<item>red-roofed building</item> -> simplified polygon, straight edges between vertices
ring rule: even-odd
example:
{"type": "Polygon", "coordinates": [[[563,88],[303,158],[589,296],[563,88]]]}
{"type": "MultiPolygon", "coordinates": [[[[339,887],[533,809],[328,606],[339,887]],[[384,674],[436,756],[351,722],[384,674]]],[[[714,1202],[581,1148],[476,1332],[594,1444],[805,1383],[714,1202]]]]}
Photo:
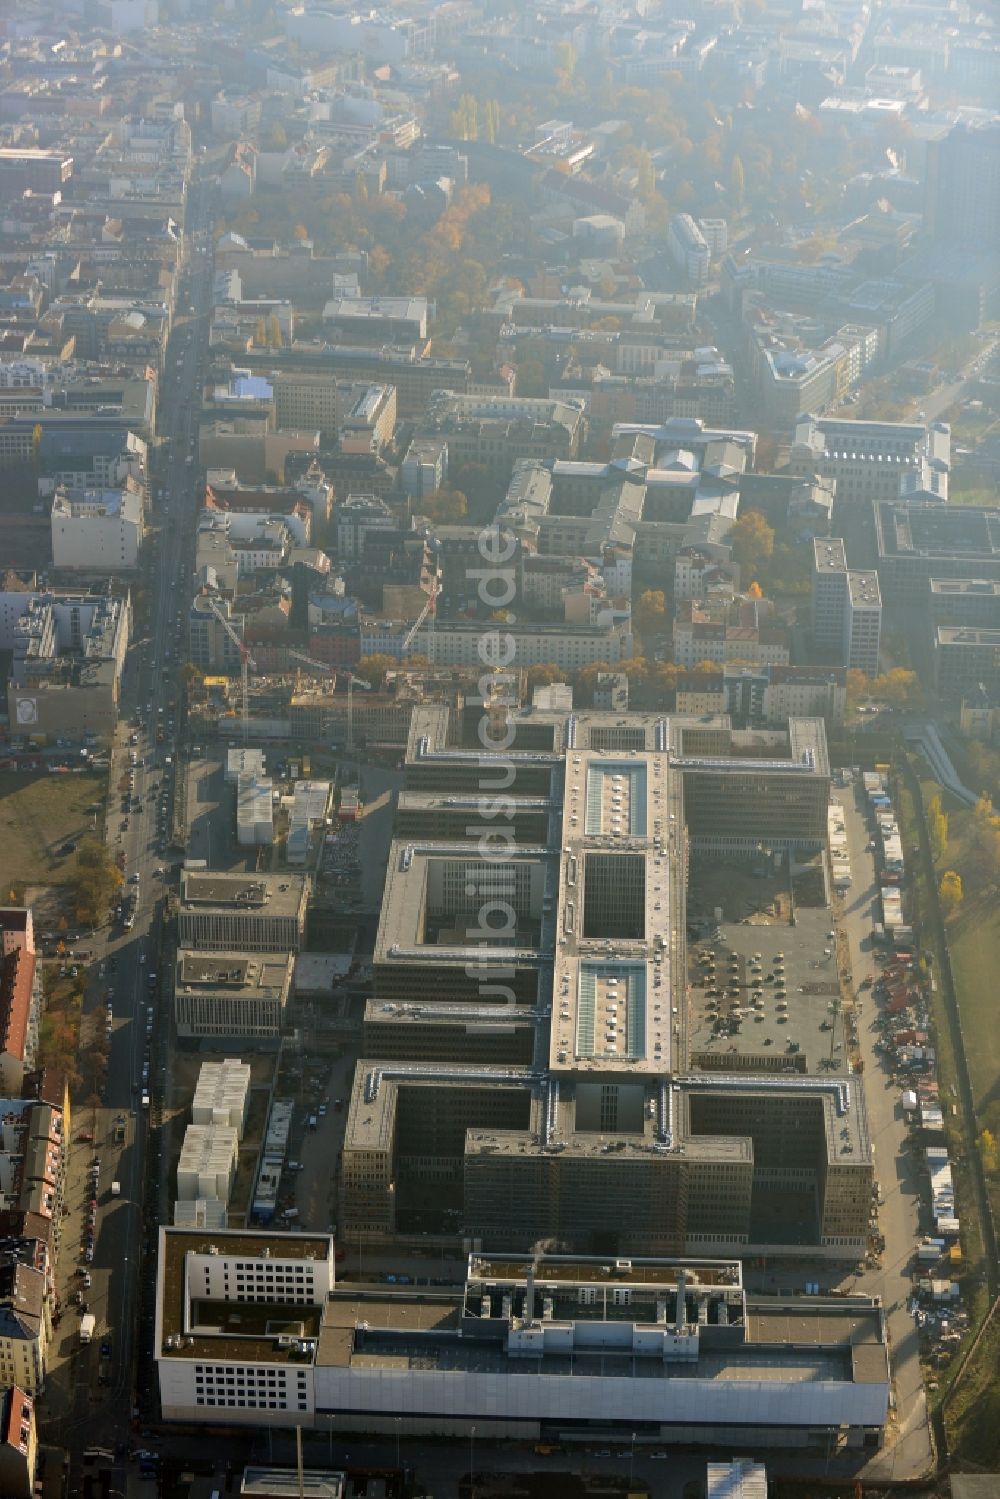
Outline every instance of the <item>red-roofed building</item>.
{"type": "Polygon", "coordinates": [[[0,1092],[8,1096],[20,1095],[25,1074],[34,1066],[37,1053],[41,1000],[41,966],[36,956],[31,908],[3,906],[0,910],[0,1092]]]}
{"type": "Polygon", "coordinates": [[[29,1499],[33,1492],[37,1457],[37,1439],[33,1398],[17,1385],[10,1385],[3,1393],[2,1413],[0,1417],[0,1492],[8,1499],[29,1499]]]}

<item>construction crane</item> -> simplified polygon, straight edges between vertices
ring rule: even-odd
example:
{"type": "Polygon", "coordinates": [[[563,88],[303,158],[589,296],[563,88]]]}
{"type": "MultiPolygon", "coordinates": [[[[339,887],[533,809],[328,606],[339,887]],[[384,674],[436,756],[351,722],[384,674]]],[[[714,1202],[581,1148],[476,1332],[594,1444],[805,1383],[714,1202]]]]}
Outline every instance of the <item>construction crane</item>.
{"type": "Polygon", "coordinates": [[[210,598],[209,606],[212,613],[239,652],[241,665],[241,713],[243,744],[245,748],[248,741],[248,710],[249,706],[248,687],[248,669],[257,670],[257,664],[242,640],[215,600],[210,598]]]}
{"type": "Polygon", "coordinates": [[[426,603],[412,626],[403,639],[400,650],[401,659],[407,655],[413,642],[422,626],[435,607],[438,590],[438,580],[436,576],[432,581],[430,593],[426,603]]]}
{"type": "Polygon", "coordinates": [[[289,650],[290,657],[326,674],[332,674],[336,677],[346,676],[348,685],[347,730],[347,753],[353,753],[354,747],[353,722],[353,687],[357,686],[367,691],[371,691],[371,683],[354,675],[350,669],[321,662],[299,651],[289,650]]]}

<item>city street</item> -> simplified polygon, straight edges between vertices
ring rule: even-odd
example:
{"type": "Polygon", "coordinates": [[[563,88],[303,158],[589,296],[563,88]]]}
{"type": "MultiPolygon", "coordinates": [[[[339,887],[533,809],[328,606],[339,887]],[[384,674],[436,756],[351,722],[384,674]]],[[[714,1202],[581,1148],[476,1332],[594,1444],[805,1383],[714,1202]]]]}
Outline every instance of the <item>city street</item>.
{"type": "MultiPolygon", "coordinates": [[[[123,1447],[128,1437],[135,1388],[145,1388],[152,1370],[142,1362],[151,1351],[151,1328],[145,1328],[138,1346],[140,1295],[151,1288],[155,1239],[143,1226],[143,1193],[148,1160],[157,1156],[157,1094],[164,1080],[167,1018],[156,1013],[167,988],[158,969],[168,855],[169,808],[175,770],[172,723],[180,690],[176,677],[185,635],[188,560],[184,554],[196,456],[196,404],[187,398],[203,379],[207,312],[210,305],[211,256],[193,252],[183,303],[191,302],[198,318],[178,321],[169,348],[159,416],[160,431],[170,449],[152,519],[159,530],[148,580],[147,618],[137,628],[123,680],[120,724],[113,748],[106,833],[110,851],[124,870],[123,898],[135,894],[134,917],[128,926],[115,919],[98,932],[83,1016],[88,1031],[105,1027],[108,1040],[107,1079],[100,1107],[77,1099],[67,1186],[67,1208],[58,1283],[64,1311],[42,1406],[50,1438],[65,1442],[75,1457],[86,1442],[123,1447]],[[93,1262],[85,1265],[77,1250],[91,1193],[89,1170],[92,1159],[100,1158],[93,1262]],[[97,1320],[93,1343],[80,1345],[78,1312],[68,1299],[80,1288],[97,1320]],[[109,1382],[98,1382],[99,1346],[111,1341],[109,1382]],[[114,1142],[114,1120],[124,1118],[124,1143],[114,1142]],[[120,789],[126,785],[128,808],[117,806],[120,789]],[[90,1272],[92,1287],[83,1291],[83,1270],[90,1272]],[[120,1194],[111,1197],[111,1181],[119,1182],[120,1194]]],[[[187,214],[194,249],[208,244],[211,219],[205,189],[194,186],[187,214]]]]}
{"type": "MultiPolygon", "coordinates": [[[[913,1258],[920,1229],[919,1153],[909,1150],[898,1085],[887,1076],[880,1056],[873,1048],[878,1035],[875,1023],[875,1001],[866,990],[858,1026],[870,1131],[876,1158],[875,1168],[885,1199],[878,1213],[886,1244],[880,1270],[867,1270],[857,1278],[855,1289],[883,1297],[890,1339],[895,1401],[895,1426],[889,1431],[887,1445],[865,1468],[865,1479],[876,1480],[918,1478],[934,1465],[925,1392],[920,1364],[917,1327],[907,1308],[913,1258]]],[[[871,834],[864,813],[860,783],[835,792],[845,811],[853,883],[842,899],[840,925],[847,938],[855,993],[865,976],[878,970],[870,948],[871,923],[878,894],[873,858],[867,847],[871,834]]]]}

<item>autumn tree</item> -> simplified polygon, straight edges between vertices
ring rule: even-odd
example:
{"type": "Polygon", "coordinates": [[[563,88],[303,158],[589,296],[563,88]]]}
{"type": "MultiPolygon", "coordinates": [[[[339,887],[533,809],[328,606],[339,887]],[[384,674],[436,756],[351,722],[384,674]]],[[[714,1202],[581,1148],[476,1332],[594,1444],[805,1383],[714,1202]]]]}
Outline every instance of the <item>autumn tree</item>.
{"type": "Polygon", "coordinates": [[[948,818],[942,807],[940,795],[935,794],[928,805],[927,814],[927,825],[933,860],[937,862],[944,858],[948,847],[948,818]]]}
{"type": "Polygon", "coordinates": [[[639,631],[644,635],[663,632],[666,622],[666,604],[665,595],[662,590],[646,590],[641,594],[635,612],[634,621],[639,631]]]}
{"type": "Polygon", "coordinates": [[[963,884],[960,876],[955,870],[946,870],[942,876],[938,889],[939,897],[943,913],[946,917],[955,913],[962,903],[964,896],[963,884]]]}
{"type": "Polygon", "coordinates": [[[745,574],[744,581],[748,581],[755,577],[758,571],[770,558],[774,552],[775,532],[760,511],[750,509],[741,513],[731,529],[728,538],[734,560],[738,562],[745,574]]]}
{"type": "Polygon", "coordinates": [[[995,1176],[1000,1170],[1000,1151],[996,1137],[989,1129],[983,1129],[978,1138],[977,1142],[984,1172],[988,1176],[995,1176]]]}
{"type": "Polygon", "coordinates": [[[458,490],[448,486],[443,486],[420,500],[419,505],[420,512],[433,523],[442,524],[459,524],[464,520],[468,512],[468,502],[465,494],[458,490]]]}
{"type": "Polygon", "coordinates": [[[566,682],[568,678],[566,671],[554,663],[540,663],[527,668],[525,675],[525,686],[529,702],[536,687],[546,686],[556,682],[566,682]]]}
{"type": "Polygon", "coordinates": [[[392,657],[383,653],[373,653],[362,658],[359,663],[359,675],[369,682],[374,690],[378,690],[384,685],[389,672],[397,669],[399,663],[392,657]]]}
{"type": "Polygon", "coordinates": [[[743,164],[739,155],[734,155],[730,167],[730,185],[736,207],[741,210],[743,206],[745,191],[745,176],[743,164]]]}
{"type": "Polygon", "coordinates": [[[479,135],[478,104],[474,94],[463,94],[459,99],[456,109],[452,113],[450,122],[452,134],[463,140],[476,141],[479,135]]]}

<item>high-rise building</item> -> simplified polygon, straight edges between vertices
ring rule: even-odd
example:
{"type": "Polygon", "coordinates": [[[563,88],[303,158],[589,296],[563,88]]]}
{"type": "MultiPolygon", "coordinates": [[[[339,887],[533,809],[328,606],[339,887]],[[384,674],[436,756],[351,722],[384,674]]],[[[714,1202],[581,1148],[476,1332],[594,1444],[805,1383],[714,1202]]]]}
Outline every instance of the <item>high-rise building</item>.
{"type": "Polygon", "coordinates": [[[962,121],[941,137],[927,142],[924,211],[924,228],[935,241],[974,250],[995,251],[1000,242],[1000,121],[995,117],[987,122],[962,121]]]}
{"type": "Polygon", "coordinates": [[[818,538],[814,540],[812,615],[813,635],[815,647],[835,665],[864,671],[869,676],[877,676],[880,640],[882,606],[877,572],[870,570],[853,570],[848,568],[844,543],[840,538],[818,538]]]}

